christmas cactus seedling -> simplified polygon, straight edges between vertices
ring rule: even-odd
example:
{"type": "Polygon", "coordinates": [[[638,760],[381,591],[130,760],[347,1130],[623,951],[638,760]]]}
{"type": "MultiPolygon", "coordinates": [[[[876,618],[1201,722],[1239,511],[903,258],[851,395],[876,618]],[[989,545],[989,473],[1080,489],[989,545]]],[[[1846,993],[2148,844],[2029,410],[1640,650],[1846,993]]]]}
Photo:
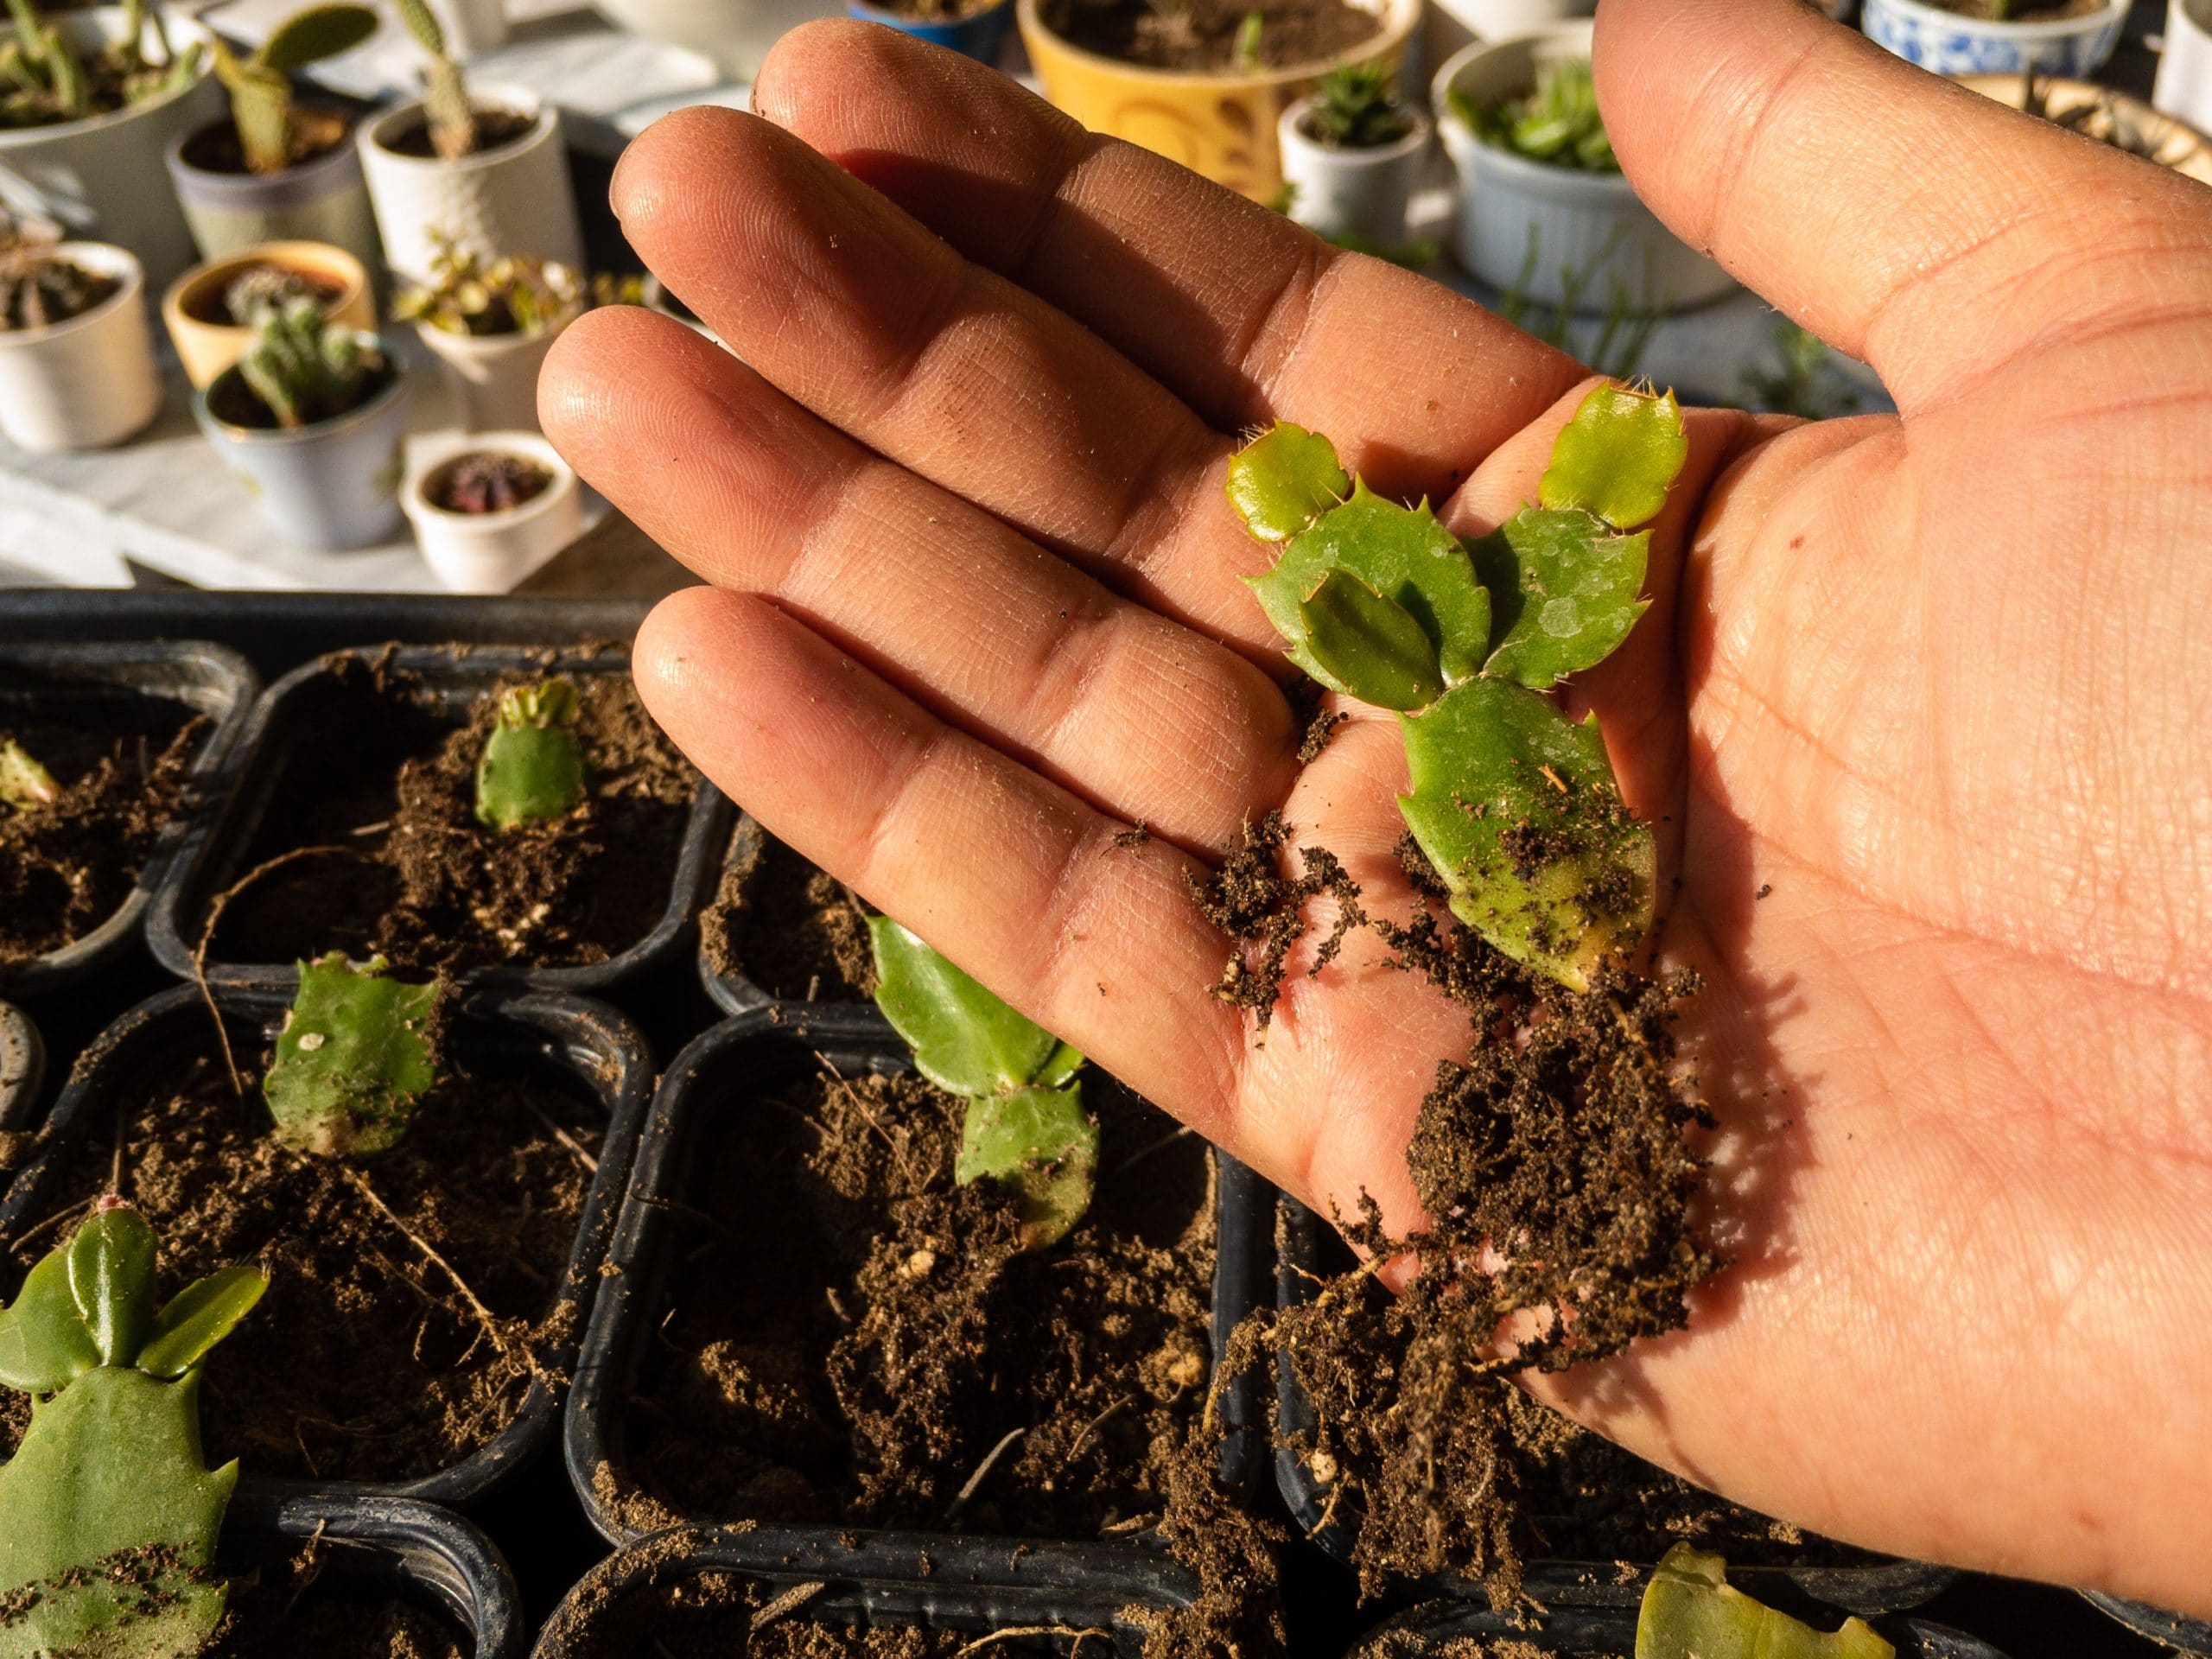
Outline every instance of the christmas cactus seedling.
{"type": "Polygon", "coordinates": [[[279,1140],[297,1150],[323,1156],[347,1156],[385,1150],[404,1136],[421,1099],[437,1082],[447,987],[442,981],[416,986],[390,978],[381,957],[359,968],[335,951],[301,965],[300,989],[286,1015],[263,1087],[279,1140]]]}
{"type": "Polygon", "coordinates": [[[1097,1159],[1098,1133],[1081,1099],[1082,1054],[1013,1009],[911,932],[887,917],[874,917],[869,924],[879,983],[876,1004],[914,1051],[917,1067],[931,1084],[968,1101],[955,1177],[961,1185],[988,1178],[1010,1189],[1020,1206],[1028,1248],[1042,1249],[1061,1239],[1081,1217],[1090,1203],[1097,1159]]]}
{"type": "Polygon", "coordinates": [[[1645,1593],[1639,1615],[1635,1659],[1895,1659],[1895,1648],[1858,1618],[1848,1618],[1838,1631],[1823,1634],[1726,1584],[1725,1560],[1679,1543],[1662,1560],[1645,1593]]]}
{"type": "Polygon", "coordinates": [[[475,815],[481,823],[504,830],[563,817],[574,811],[587,798],[587,767],[582,743],[573,727],[580,703],[574,685],[563,678],[508,691],[500,697],[496,726],[486,741],[475,776],[475,815]]]}
{"type": "Polygon", "coordinates": [[[1546,695],[1563,677],[1595,666],[1620,645],[1643,612],[1648,532],[1687,456],[1687,440],[1675,400],[1606,385],[1592,391],[1557,441],[1535,503],[1471,545],[1444,528],[1425,503],[1408,508],[1380,498],[1345,471],[1325,437],[1282,423],[1241,451],[1230,465],[1227,492],[1254,536],[1284,545],[1274,568],[1249,582],[1295,664],[1330,689],[1399,712],[1413,786],[1399,806],[1421,850],[1447,887],[1453,912],[1503,953],[1580,990],[1601,962],[1634,948],[1651,922],[1656,874],[1653,836],[1626,809],[1593,718],[1575,724],[1546,695]]]}
{"type": "Polygon", "coordinates": [[[200,1652],[223,1615],[226,1590],[212,1572],[215,1547],[238,1465],[207,1470],[200,1442],[197,1396],[200,1363],[261,1298],[268,1280],[255,1268],[230,1268],[194,1283],[158,1309],[155,1302],[156,1240],[146,1220],[121,1199],[105,1197],[74,1236],[33,1267],[15,1304],[0,1309],[0,1385],[33,1395],[32,1420],[14,1457],[0,1470],[0,1659],[180,1659],[200,1652]]]}
{"type": "Polygon", "coordinates": [[[16,741],[0,741],[0,804],[17,811],[53,805],[59,799],[60,789],[48,770],[16,741]]]}

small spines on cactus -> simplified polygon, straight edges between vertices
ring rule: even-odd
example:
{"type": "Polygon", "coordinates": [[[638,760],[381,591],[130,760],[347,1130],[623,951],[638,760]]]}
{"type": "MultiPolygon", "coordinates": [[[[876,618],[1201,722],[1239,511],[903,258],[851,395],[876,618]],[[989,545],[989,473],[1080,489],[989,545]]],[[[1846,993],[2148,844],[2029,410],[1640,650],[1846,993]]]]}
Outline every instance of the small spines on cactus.
{"type": "Polygon", "coordinates": [[[437,480],[434,499],[436,505],[452,512],[481,515],[511,511],[541,495],[552,480],[552,471],[530,458],[505,453],[482,452],[463,456],[450,466],[437,480]]]}
{"type": "Polygon", "coordinates": [[[29,248],[0,258],[0,330],[18,331],[48,327],[88,312],[113,296],[122,286],[119,280],[105,273],[89,270],[63,256],[29,248]]]}
{"type": "Polygon", "coordinates": [[[588,769],[582,745],[574,728],[580,702],[574,685],[563,678],[509,690],[499,698],[494,728],[486,739],[476,772],[474,811],[479,822],[504,831],[565,817],[582,804],[588,794],[588,769]]]}
{"type": "Polygon", "coordinates": [[[380,957],[357,969],[339,952],[300,965],[300,988],[286,1016],[263,1088],[280,1141],[296,1150],[322,1156],[347,1156],[385,1150],[404,1138],[421,1100],[438,1082],[448,987],[442,981],[415,986],[391,978],[380,957]]]}
{"type": "Polygon", "coordinates": [[[299,296],[259,311],[255,338],[237,365],[240,378],[280,428],[293,429],[340,416],[359,405],[383,360],[353,329],[329,321],[316,299],[299,296]]]}
{"type": "Polygon", "coordinates": [[[426,0],[395,0],[402,20],[429,60],[424,69],[424,105],[433,149],[438,156],[451,161],[474,153],[476,139],[474,115],[462,71],[448,53],[443,30],[426,0]]]}

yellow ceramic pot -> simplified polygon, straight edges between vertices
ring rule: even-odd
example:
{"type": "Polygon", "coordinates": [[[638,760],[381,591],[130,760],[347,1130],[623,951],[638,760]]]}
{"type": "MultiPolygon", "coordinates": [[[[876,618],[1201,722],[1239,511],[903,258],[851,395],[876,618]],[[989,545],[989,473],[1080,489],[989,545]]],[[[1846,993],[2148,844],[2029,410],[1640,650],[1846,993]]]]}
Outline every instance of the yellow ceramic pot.
{"type": "Polygon", "coordinates": [[[327,309],[336,321],[362,333],[374,333],[378,324],[368,274],[357,257],[334,245],[307,241],[276,241],[253,245],[192,268],[173,283],[162,300],[162,319],[193,387],[202,391],[238,359],[252,336],[250,329],[232,325],[221,308],[229,283],[251,267],[268,264],[298,272],[338,291],[327,309]]]}
{"type": "Polygon", "coordinates": [[[1282,111],[1340,62],[1382,62],[1400,69],[1408,39],[1421,17],[1421,0],[1370,0],[1378,19],[1378,33],[1362,47],[1332,60],[1262,71],[1185,72],[1166,70],[1121,61],[1075,47],[1044,26],[1038,0],[1018,0],[1017,20],[1033,66],[1050,101],[1092,130],[1127,140],[1160,153],[1257,200],[1269,200],[1282,185],[1277,143],[1277,123],[1282,111]]]}

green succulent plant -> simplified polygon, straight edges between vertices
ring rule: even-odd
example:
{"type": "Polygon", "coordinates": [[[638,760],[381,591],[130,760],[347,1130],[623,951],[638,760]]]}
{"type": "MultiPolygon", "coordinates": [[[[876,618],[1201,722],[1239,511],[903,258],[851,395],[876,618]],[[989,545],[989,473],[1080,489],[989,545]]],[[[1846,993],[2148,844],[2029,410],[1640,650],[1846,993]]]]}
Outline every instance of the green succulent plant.
{"type": "Polygon", "coordinates": [[[44,21],[32,0],[6,0],[12,34],[0,43],[0,127],[26,128],[83,119],[158,98],[191,84],[200,75],[205,54],[196,43],[181,53],[172,53],[160,15],[141,0],[128,0],[117,41],[88,55],[73,44],[64,30],[44,21]],[[149,38],[156,50],[150,57],[146,49],[149,38]]]}
{"type": "Polygon", "coordinates": [[[508,691],[500,697],[496,723],[483,748],[475,775],[475,815],[480,823],[504,830],[566,817],[584,803],[588,790],[588,768],[582,744],[574,727],[580,703],[575,686],[566,679],[558,679],[508,691]]]}
{"type": "Polygon", "coordinates": [[[1409,509],[1379,497],[1347,473],[1323,435],[1281,423],[1240,451],[1230,464],[1227,493],[1253,535],[1283,548],[1272,570],[1248,580],[1294,664],[1328,688],[1399,713],[1412,785],[1399,808],[1421,849],[1448,890],[1452,912],[1505,954],[1580,990],[1603,961],[1632,950],[1652,919],[1656,860],[1652,833],[1625,808],[1594,718],[1572,722],[1547,694],[1564,677],[1593,667],[1617,649],[1643,612],[1648,532],[1687,456],[1687,440],[1675,400],[1607,385],[1592,391],[1557,440],[1535,503],[1471,545],[1442,527],[1425,503],[1409,509]]]}
{"type": "Polygon", "coordinates": [[[248,308],[247,319],[257,332],[237,365],[240,378],[281,428],[295,429],[340,416],[359,406],[377,385],[385,360],[372,341],[349,327],[329,319],[319,301],[303,294],[248,308]]]}
{"type": "Polygon", "coordinates": [[[1413,130],[1414,122],[1397,97],[1395,73],[1386,64],[1344,64],[1324,76],[1316,88],[1315,101],[1301,119],[1308,137],[1332,149],[1369,149],[1395,143],[1413,130]]]}
{"type": "Polygon", "coordinates": [[[1446,97],[1453,114],[1484,142],[1535,161],[1594,172],[1620,171],[1598,105],[1591,64],[1586,58],[1564,58],[1539,62],[1534,90],[1524,97],[1493,105],[1481,105],[1455,87],[1446,97]]]}
{"type": "Polygon", "coordinates": [[[433,150],[442,159],[457,160],[474,153],[477,138],[474,112],[462,71],[448,52],[443,30],[426,0],[395,0],[401,19],[429,59],[424,70],[424,105],[433,150]]]}
{"type": "Polygon", "coordinates": [[[303,9],[278,25],[252,54],[241,58],[217,36],[213,48],[213,67],[229,97],[232,119],[250,171],[264,175],[282,172],[298,158],[291,76],[308,66],[353,48],[374,34],[378,25],[378,14],[365,5],[328,3],[303,9]]]}
{"type": "Polygon", "coordinates": [[[0,740],[0,804],[17,811],[53,805],[60,798],[60,787],[49,771],[16,740],[0,740]]]}
{"type": "Polygon", "coordinates": [[[1062,1238],[1087,1211],[1095,1179],[1099,1132],[1080,1098],[1084,1056],[1001,1001],[914,934],[887,917],[876,916],[868,922],[879,983],[876,1004],[913,1050],[917,1067],[931,1084],[968,1102],[955,1175],[961,1185],[988,1178],[1011,1191],[1020,1206],[1027,1248],[1044,1249],[1062,1238]]]}
{"type": "Polygon", "coordinates": [[[0,1308],[0,1385],[33,1395],[32,1420],[13,1458],[0,1468],[0,1659],[184,1659],[200,1651],[223,1615],[226,1589],[212,1571],[217,1539],[238,1470],[235,1461],[211,1471],[203,1464],[196,1402],[201,1362],[260,1300],[268,1281],[257,1268],[228,1268],[156,1305],[157,1240],[144,1217],[119,1198],[105,1197],[71,1239],[32,1267],[14,1304],[0,1308]]]}
{"type": "Polygon", "coordinates": [[[431,255],[431,283],[402,290],[394,302],[395,316],[427,324],[449,334],[470,335],[539,334],[582,304],[585,290],[576,273],[565,264],[524,254],[487,258],[441,235],[431,255]]]}
{"type": "Polygon", "coordinates": [[[1797,1619],[1768,1607],[1726,1582],[1725,1560],[1678,1543],[1661,1561],[1642,1601],[1635,1648],[1635,1659],[1895,1659],[1895,1648],[1858,1618],[1848,1618],[1834,1633],[1820,1633],[1797,1619]]]}
{"type": "Polygon", "coordinates": [[[358,967],[334,951],[300,966],[300,987],[283,1022],[262,1088],[279,1141],[296,1150],[327,1158],[354,1156],[387,1149],[404,1137],[421,1101],[438,1082],[448,987],[442,980],[416,986],[388,977],[388,963],[380,957],[358,967]]]}

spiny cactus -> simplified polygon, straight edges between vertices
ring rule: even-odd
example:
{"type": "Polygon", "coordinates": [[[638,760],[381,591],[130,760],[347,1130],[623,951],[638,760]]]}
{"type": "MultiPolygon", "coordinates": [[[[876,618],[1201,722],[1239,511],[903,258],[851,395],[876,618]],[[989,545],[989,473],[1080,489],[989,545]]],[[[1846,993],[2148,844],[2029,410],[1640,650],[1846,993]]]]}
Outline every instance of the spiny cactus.
{"type": "Polygon", "coordinates": [[[547,467],[528,458],[504,453],[480,453],[461,457],[438,482],[437,505],[453,512],[480,516],[510,511],[538,497],[551,482],[553,474],[547,467]]]}
{"type": "Polygon", "coordinates": [[[328,321],[320,303],[310,297],[296,296],[259,311],[254,340],[238,361],[238,372],[247,386],[283,429],[295,429],[346,413],[362,402],[383,359],[356,330],[328,321]]]}
{"type": "Polygon", "coordinates": [[[421,1099],[437,1083],[448,987],[442,981],[414,986],[387,977],[388,963],[378,957],[359,969],[334,951],[300,966],[300,988],[286,1015],[263,1087],[279,1141],[300,1151],[321,1156],[348,1156],[385,1150],[404,1138],[421,1099]]]}
{"type": "Polygon", "coordinates": [[[396,317],[428,324],[447,333],[472,335],[539,334],[579,307],[584,291],[576,272],[561,263],[524,254],[489,258],[441,233],[434,239],[430,283],[403,290],[393,302],[396,317]]]}
{"type": "Polygon", "coordinates": [[[464,157],[474,151],[476,137],[474,115],[461,69],[448,55],[442,27],[425,0],[396,0],[403,22],[429,59],[424,71],[424,104],[434,151],[448,161],[464,157]]]}
{"type": "Polygon", "coordinates": [[[587,767],[582,743],[573,728],[579,705],[575,687],[566,679],[556,679],[537,685],[510,690],[500,697],[496,724],[486,740],[476,772],[474,811],[480,822],[502,830],[566,817],[583,803],[587,793],[587,767]]]}
{"type": "Polygon", "coordinates": [[[333,3],[308,7],[280,23],[254,54],[241,59],[217,37],[213,66],[229,96],[232,118],[249,170],[263,175],[282,172],[296,159],[291,76],[308,65],[352,49],[373,35],[378,24],[376,13],[365,5],[333,3]]]}
{"type": "Polygon", "coordinates": [[[877,1006],[913,1049],[917,1067],[931,1083],[968,1101],[955,1175],[961,1185],[986,1178],[1010,1190],[1021,1211],[1026,1246],[1045,1249],[1065,1236],[1087,1211],[1093,1188],[1098,1150],[1097,1125],[1083,1107],[1079,1077],[1085,1057],[1004,1003],[909,931],[885,916],[868,920],[878,978],[877,1006]]]}
{"type": "Polygon", "coordinates": [[[0,803],[18,811],[52,805],[60,798],[60,787],[48,769],[16,741],[10,739],[0,741],[0,803]]]}
{"type": "Polygon", "coordinates": [[[156,1309],[155,1233],[137,1211],[111,1195],[71,1238],[33,1266],[14,1305],[0,1309],[0,1385],[34,1395],[30,1424],[0,1481],[0,1655],[8,1659],[99,1655],[102,1659],[177,1659],[200,1652],[223,1615],[226,1589],[212,1573],[215,1547],[238,1466],[204,1467],[196,1400],[201,1362],[259,1300],[268,1280],[259,1270],[232,1267],[198,1281],[156,1309]]]}
{"type": "Polygon", "coordinates": [[[44,22],[31,0],[6,0],[13,34],[0,44],[0,126],[22,128],[82,119],[157,98],[190,84],[200,74],[204,54],[197,43],[181,53],[172,53],[158,13],[149,10],[144,0],[130,0],[118,40],[87,58],[60,28],[44,22]],[[151,57],[145,51],[149,35],[156,50],[151,57]]]}
{"type": "Polygon", "coordinates": [[[231,280],[223,291],[223,308],[235,326],[257,328],[265,315],[280,312],[293,300],[306,299],[322,306],[322,291],[302,273],[277,265],[255,264],[231,280]]]}
{"type": "Polygon", "coordinates": [[[1347,64],[1322,77],[1314,103],[1301,119],[1308,137],[1332,149],[1367,149],[1394,143],[1412,130],[1414,124],[1396,97],[1395,73],[1384,64],[1347,64]]]}

